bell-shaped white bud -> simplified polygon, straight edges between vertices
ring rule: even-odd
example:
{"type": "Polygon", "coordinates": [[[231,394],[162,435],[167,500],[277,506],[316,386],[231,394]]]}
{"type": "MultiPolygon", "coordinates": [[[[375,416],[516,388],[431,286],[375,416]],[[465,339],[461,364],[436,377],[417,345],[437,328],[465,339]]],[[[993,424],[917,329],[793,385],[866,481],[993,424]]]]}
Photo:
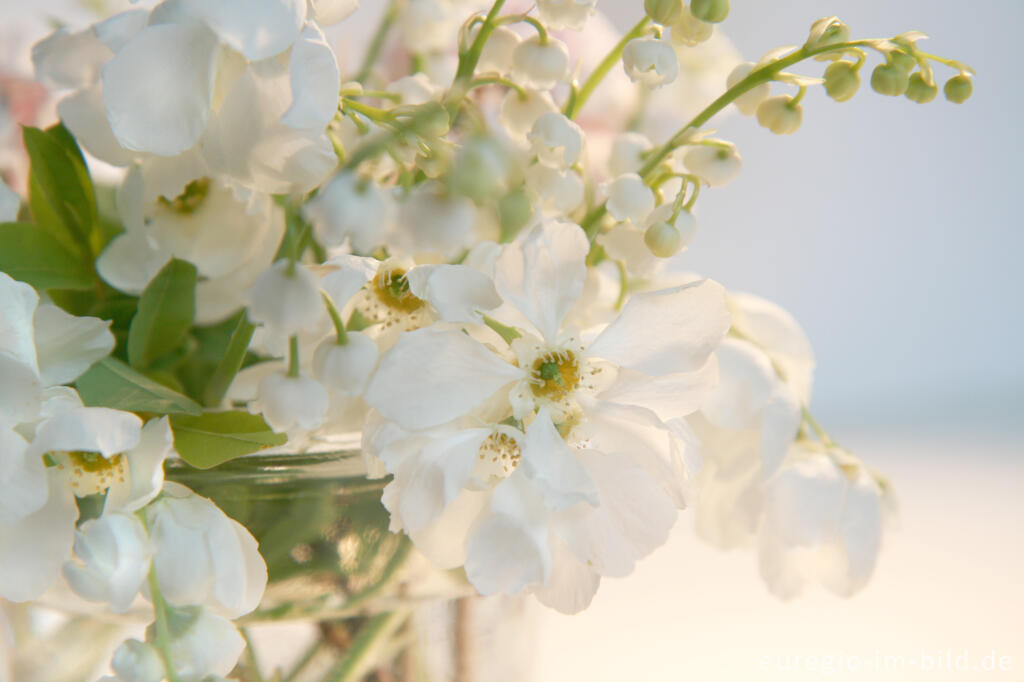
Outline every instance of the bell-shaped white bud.
{"type": "Polygon", "coordinates": [[[590,15],[594,13],[597,0],[537,0],[537,6],[539,17],[546,27],[553,30],[569,29],[581,31],[590,15]]]}
{"type": "Polygon", "coordinates": [[[533,87],[540,89],[550,89],[567,77],[569,61],[568,47],[561,41],[550,37],[543,43],[538,35],[522,41],[513,51],[513,62],[516,72],[533,87]]]}
{"type": "Polygon", "coordinates": [[[387,91],[399,95],[403,105],[419,105],[438,98],[442,93],[442,89],[430,79],[426,73],[419,72],[395,80],[388,85],[387,91]]]}
{"type": "Polygon", "coordinates": [[[757,117],[759,124],[777,134],[792,134],[798,130],[802,121],[802,106],[789,95],[781,95],[767,98],[758,106],[757,117]]]}
{"type": "Polygon", "coordinates": [[[674,49],[667,42],[654,38],[649,37],[632,39],[623,50],[622,61],[626,73],[633,82],[639,82],[651,88],[656,88],[674,81],[678,75],[679,68],[678,59],[674,49]]]}
{"type": "Polygon", "coordinates": [[[522,42],[522,38],[513,30],[505,26],[496,26],[483,47],[477,69],[481,72],[494,72],[504,76],[511,75],[514,71],[513,54],[517,46],[522,42]]]}
{"type": "Polygon", "coordinates": [[[644,241],[652,254],[661,258],[668,258],[687,248],[692,241],[697,231],[697,221],[690,211],[684,208],[680,209],[673,219],[674,207],[670,204],[664,204],[654,209],[650,214],[646,222],[647,229],[644,234],[644,241]]]}
{"type": "Polygon", "coordinates": [[[158,651],[154,646],[135,639],[129,639],[124,642],[114,651],[111,663],[112,668],[117,677],[118,682],[162,682],[165,678],[166,672],[163,660],[158,651]]]}
{"type": "Polygon", "coordinates": [[[302,330],[313,330],[326,314],[321,296],[318,278],[303,265],[283,259],[275,263],[258,277],[248,292],[249,316],[253,323],[266,325],[274,332],[290,337],[302,330]]]}
{"type": "Polygon", "coordinates": [[[736,178],[741,170],[742,160],[735,146],[729,143],[722,143],[713,145],[702,145],[691,148],[683,157],[684,164],[689,171],[698,176],[709,186],[724,186],[736,178]]]}
{"type": "Polygon", "coordinates": [[[583,133],[581,128],[562,114],[557,112],[548,112],[537,119],[528,136],[531,143],[531,149],[542,163],[555,167],[569,167],[576,163],[581,155],[583,144],[583,133]]]}
{"type": "Polygon", "coordinates": [[[641,224],[655,206],[655,198],[653,192],[636,173],[628,173],[618,177],[606,185],[606,190],[608,198],[606,204],[607,211],[618,221],[629,221],[635,224],[641,224]]]}
{"type": "Polygon", "coordinates": [[[74,592],[88,601],[109,603],[111,611],[122,613],[129,609],[149,571],[151,552],[148,536],[140,520],[131,514],[108,513],[96,519],[86,521],[75,531],[74,550],[74,559],[63,566],[63,575],[74,592]]]}
{"type": "Polygon", "coordinates": [[[323,424],[329,404],[328,391],[316,380],[307,376],[291,377],[279,371],[264,377],[259,383],[257,400],[250,407],[250,411],[261,413],[269,426],[276,432],[284,432],[297,427],[309,430],[315,429],[323,424]]]}
{"type": "Polygon", "coordinates": [[[544,214],[551,216],[567,214],[579,206],[584,199],[584,184],[579,175],[571,169],[558,169],[542,164],[534,164],[528,168],[525,174],[526,186],[544,214]]]}
{"type": "Polygon", "coordinates": [[[348,332],[346,343],[340,344],[332,337],[327,339],[318,346],[313,356],[313,373],[317,380],[334,393],[344,396],[356,396],[361,395],[377,363],[379,350],[375,342],[368,336],[360,332],[348,332]]]}
{"type": "Polygon", "coordinates": [[[608,162],[608,170],[613,177],[629,173],[636,173],[643,166],[643,153],[651,149],[653,145],[647,137],[639,133],[633,132],[625,132],[615,138],[610,151],[608,162]]]}
{"type": "Polygon", "coordinates": [[[318,194],[303,207],[304,216],[311,222],[320,243],[327,247],[341,246],[347,238],[353,250],[359,253],[367,253],[383,242],[392,216],[393,203],[385,191],[370,179],[361,177],[353,171],[343,171],[322,186],[318,194]]]}
{"type": "MultiPolygon", "coordinates": [[[[760,103],[769,96],[771,91],[769,83],[764,83],[755,87],[734,100],[735,107],[744,115],[751,116],[755,114],[760,103]]],[[[736,66],[727,78],[727,87],[731,88],[745,78],[756,66],[749,61],[736,66]]]]}
{"type": "Polygon", "coordinates": [[[558,108],[548,91],[526,89],[525,94],[521,94],[515,90],[509,90],[502,103],[499,120],[503,127],[512,134],[521,138],[525,136],[532,128],[537,119],[549,112],[557,112],[558,108]]]}

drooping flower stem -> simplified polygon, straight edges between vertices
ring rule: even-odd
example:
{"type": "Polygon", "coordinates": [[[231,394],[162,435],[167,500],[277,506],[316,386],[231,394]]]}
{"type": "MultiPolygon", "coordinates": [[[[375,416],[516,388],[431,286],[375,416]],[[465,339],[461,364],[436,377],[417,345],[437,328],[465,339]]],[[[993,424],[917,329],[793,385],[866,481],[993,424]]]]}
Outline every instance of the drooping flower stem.
{"type": "Polygon", "coordinates": [[[324,682],[352,682],[357,679],[362,670],[365,661],[374,651],[381,644],[398,628],[408,615],[406,611],[399,610],[379,614],[372,617],[363,625],[355,639],[343,658],[339,662],[324,678],[324,682]]]}
{"type": "Polygon", "coordinates": [[[297,335],[293,335],[289,341],[289,358],[288,377],[293,378],[300,378],[299,350],[299,339],[297,335]]]}
{"type": "Polygon", "coordinates": [[[483,21],[475,38],[467,50],[459,54],[459,60],[454,80],[444,103],[450,115],[454,115],[471,84],[475,70],[481,56],[484,46],[497,25],[496,20],[506,0],[495,0],[486,17],[483,21]]]}
{"type": "Polygon", "coordinates": [[[401,4],[401,0],[391,0],[372,38],[359,70],[353,79],[361,83],[367,79],[384,45],[386,38],[398,15],[401,4]]]}
{"type": "Polygon", "coordinates": [[[167,605],[162,595],[157,577],[155,564],[150,569],[148,577],[148,583],[150,594],[154,609],[155,619],[154,625],[155,635],[155,644],[163,660],[168,682],[180,682],[173,661],[170,644],[170,633],[167,612],[167,605]]]}
{"type": "Polygon", "coordinates": [[[630,41],[644,34],[650,22],[649,18],[645,16],[627,33],[623,37],[598,65],[588,77],[577,93],[567,102],[563,111],[564,115],[571,119],[579,113],[588,99],[611,70],[619,61],[626,46],[630,41]]]}
{"type": "Polygon", "coordinates": [[[336,341],[337,345],[346,345],[348,342],[348,337],[344,322],[339,312],[333,302],[327,294],[322,294],[327,310],[336,331],[336,341]]]}

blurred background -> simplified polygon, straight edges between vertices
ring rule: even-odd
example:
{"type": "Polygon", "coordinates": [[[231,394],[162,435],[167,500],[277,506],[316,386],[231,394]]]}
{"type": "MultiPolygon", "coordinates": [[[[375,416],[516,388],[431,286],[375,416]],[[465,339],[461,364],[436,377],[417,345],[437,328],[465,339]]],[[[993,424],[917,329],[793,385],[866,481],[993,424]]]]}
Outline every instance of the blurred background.
{"type": "MultiPolygon", "coordinates": [[[[874,581],[851,601],[814,591],[786,604],[771,596],[761,584],[752,552],[720,553],[694,538],[691,517],[684,513],[667,547],[643,561],[630,579],[605,581],[590,610],[569,618],[538,608],[538,680],[753,682],[802,679],[875,680],[1024,680],[1024,282],[1024,225],[1020,213],[1024,139],[1019,128],[1024,96],[1016,49],[1024,16],[1021,0],[982,0],[971,3],[929,0],[736,0],[723,29],[744,59],[755,61],[772,47],[802,43],[813,19],[836,13],[849,24],[855,37],[884,37],[915,28],[933,36],[921,47],[976,68],[975,95],[960,107],[939,98],[928,106],[875,94],[865,85],[853,100],[839,105],[814,88],[806,95],[803,127],[793,136],[777,137],[733,112],[710,124],[739,146],[745,169],[732,185],[703,192],[697,209],[701,229],[681,265],[717,279],[731,289],[749,291],[781,304],[804,325],[819,358],[812,410],[836,439],[893,480],[901,505],[899,529],[888,535],[874,581]]],[[[28,46],[48,30],[44,10],[71,23],[88,21],[92,10],[70,1],[0,0],[0,58],[7,67],[4,86],[10,100],[10,74],[27,67],[28,46]]],[[[641,0],[600,0],[599,6],[622,31],[642,15],[641,0]]],[[[359,57],[364,38],[348,33],[338,51],[359,57]]],[[[384,2],[363,0],[359,22],[372,23],[384,2]]],[[[31,88],[21,83],[19,103],[31,102],[31,88]]],[[[823,64],[793,70],[820,76],[823,64]]]]}

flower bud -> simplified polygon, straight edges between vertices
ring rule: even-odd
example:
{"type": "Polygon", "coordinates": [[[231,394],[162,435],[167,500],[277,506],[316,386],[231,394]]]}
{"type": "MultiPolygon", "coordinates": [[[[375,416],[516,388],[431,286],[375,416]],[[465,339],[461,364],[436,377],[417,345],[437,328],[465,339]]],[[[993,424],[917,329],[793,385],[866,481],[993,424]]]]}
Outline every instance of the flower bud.
{"type": "Polygon", "coordinates": [[[882,64],[875,67],[872,74],[871,83],[872,88],[880,94],[890,96],[899,96],[905,93],[909,85],[909,76],[907,72],[898,67],[891,64],[882,64]]]}
{"type": "Polygon", "coordinates": [[[475,136],[468,139],[456,153],[449,177],[450,189],[454,192],[481,204],[501,193],[505,188],[510,164],[507,152],[496,139],[485,136],[475,136]]]}
{"type": "Polygon", "coordinates": [[[612,145],[608,161],[608,169],[612,177],[638,171],[643,165],[643,153],[651,149],[653,145],[646,136],[635,132],[624,132],[615,139],[612,145]]]}
{"type": "Polygon", "coordinates": [[[967,75],[962,73],[949,79],[944,86],[944,93],[947,100],[954,103],[963,103],[971,96],[973,89],[971,78],[967,75]]]}
{"type": "Polygon", "coordinates": [[[478,65],[480,72],[492,71],[504,75],[509,75],[513,68],[513,54],[516,47],[522,42],[522,38],[510,28],[503,26],[497,26],[493,30],[483,48],[478,65]]]}
{"type": "MultiPolygon", "coordinates": [[[[744,115],[751,116],[755,114],[761,102],[770,95],[770,83],[764,83],[755,87],[734,100],[735,107],[744,115]]],[[[744,79],[754,69],[755,65],[749,61],[736,66],[727,78],[727,87],[731,88],[744,79]]]]}
{"type": "Polygon", "coordinates": [[[702,145],[693,148],[686,153],[683,159],[686,168],[692,173],[698,176],[710,186],[722,186],[732,181],[740,173],[742,161],[734,145],[725,143],[721,145],[702,145]]]}
{"type": "Polygon", "coordinates": [[[574,30],[582,30],[590,15],[594,13],[597,0],[538,0],[536,4],[538,12],[540,18],[549,29],[556,30],[567,28],[574,30]]]}
{"type": "Polygon", "coordinates": [[[786,95],[782,95],[767,98],[757,107],[757,118],[760,125],[767,128],[776,134],[792,134],[799,128],[802,121],[802,107],[799,103],[795,102],[793,97],[786,95]]]}
{"type": "Polygon", "coordinates": [[[709,23],[717,23],[721,22],[728,16],[730,8],[729,0],[692,0],[690,6],[690,10],[696,18],[709,23]]]}
{"type": "Polygon", "coordinates": [[[708,40],[714,32],[713,24],[697,19],[688,8],[684,7],[677,18],[672,23],[670,27],[670,38],[676,45],[695,46],[708,40]]]}
{"type": "Polygon", "coordinates": [[[537,119],[528,135],[532,151],[542,163],[555,167],[570,167],[578,161],[583,148],[583,134],[580,127],[559,112],[548,112],[537,119]]]}
{"type": "Polygon", "coordinates": [[[674,81],[678,74],[678,59],[673,48],[666,42],[653,38],[638,38],[630,41],[623,51],[622,59],[625,72],[633,82],[640,82],[651,88],[656,88],[674,81]]]}
{"type": "Polygon", "coordinates": [[[325,340],[316,349],[313,360],[313,373],[317,380],[330,390],[341,396],[357,396],[362,394],[371,375],[377,364],[378,350],[376,343],[362,332],[347,332],[347,342],[340,346],[332,336],[325,340]]]}
{"type": "Polygon", "coordinates": [[[568,72],[569,56],[567,46],[563,42],[550,37],[546,42],[542,43],[538,35],[522,41],[512,52],[514,67],[521,77],[538,89],[549,89],[565,78],[568,72]]]}
{"type": "MultiPolygon", "coordinates": [[[[849,27],[837,17],[833,16],[819,19],[813,23],[806,45],[808,49],[820,48],[848,41],[850,36],[849,27]]],[[[819,59],[828,57],[818,56],[819,59]]]]}
{"type": "Polygon", "coordinates": [[[629,221],[635,224],[642,222],[654,207],[655,200],[653,192],[636,173],[630,173],[620,176],[608,184],[607,190],[608,198],[606,204],[608,212],[618,221],[629,221]]]}
{"type": "Polygon", "coordinates": [[[518,91],[510,89],[502,103],[499,116],[500,124],[513,134],[519,136],[525,136],[531,129],[538,118],[547,112],[558,111],[557,106],[547,91],[539,90],[525,90],[525,96],[520,95],[518,91]]]}
{"type": "Polygon", "coordinates": [[[920,72],[915,72],[910,76],[908,88],[905,94],[908,99],[920,103],[928,103],[935,99],[938,93],[938,88],[936,84],[926,82],[920,72]]]}
{"type": "Polygon", "coordinates": [[[682,0],[644,0],[644,8],[647,15],[653,22],[664,25],[669,25],[678,19],[682,12],[683,8],[683,4],[682,0]]]}
{"type": "Polygon", "coordinates": [[[124,642],[114,651],[111,666],[118,679],[127,682],[161,682],[165,677],[166,672],[163,660],[155,647],[135,639],[129,639],[124,642]]]}
{"type": "Polygon", "coordinates": [[[652,254],[660,258],[669,258],[687,247],[692,242],[697,230],[697,221],[689,210],[681,209],[673,220],[674,210],[672,204],[663,204],[652,211],[647,221],[647,228],[644,233],[644,242],[652,254]]]}
{"type": "Polygon", "coordinates": [[[257,277],[247,294],[249,302],[249,318],[253,323],[267,325],[273,332],[290,337],[302,330],[313,330],[326,315],[319,288],[319,278],[303,265],[290,263],[287,259],[281,259],[257,277]]]}
{"type": "Polygon", "coordinates": [[[888,63],[900,70],[908,74],[917,66],[917,60],[911,55],[907,53],[899,51],[893,51],[888,54],[887,59],[888,63]]]}
{"type": "Polygon", "coordinates": [[[526,185],[539,205],[543,213],[550,215],[564,215],[578,207],[584,198],[584,184],[578,173],[570,169],[558,169],[542,164],[534,164],[527,169],[525,176],[526,185]]]}
{"type": "Polygon", "coordinates": [[[533,216],[533,210],[527,193],[523,187],[509,192],[498,203],[498,213],[503,241],[509,241],[528,224],[533,216]]]}
{"type": "Polygon", "coordinates": [[[836,61],[826,68],[824,74],[824,86],[828,96],[839,102],[844,102],[852,98],[860,86],[860,80],[858,70],[852,63],[845,61],[836,61]]]}

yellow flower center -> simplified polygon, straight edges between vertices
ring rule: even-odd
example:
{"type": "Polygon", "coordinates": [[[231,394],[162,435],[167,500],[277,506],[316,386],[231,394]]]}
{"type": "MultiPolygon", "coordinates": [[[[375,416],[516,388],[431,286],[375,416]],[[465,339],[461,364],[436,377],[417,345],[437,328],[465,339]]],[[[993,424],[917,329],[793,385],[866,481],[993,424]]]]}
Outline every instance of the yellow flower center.
{"type": "Polygon", "coordinates": [[[537,397],[556,401],[562,399],[570,393],[578,386],[580,379],[580,368],[577,356],[572,351],[547,351],[538,357],[533,363],[530,373],[530,381],[533,394],[537,397]]]}
{"type": "Polygon", "coordinates": [[[404,270],[400,269],[379,270],[373,279],[372,286],[375,294],[383,304],[393,309],[408,313],[420,310],[426,303],[411,292],[404,270]]]}
{"type": "Polygon", "coordinates": [[[168,199],[163,196],[158,197],[157,201],[162,206],[180,214],[188,215],[194,213],[202,204],[209,192],[210,182],[209,178],[203,177],[188,183],[182,193],[173,199],[168,199]]]}
{"type": "Polygon", "coordinates": [[[124,483],[127,477],[127,462],[123,455],[118,454],[108,458],[99,453],[84,451],[51,452],[50,454],[58,469],[68,472],[74,494],[79,497],[105,492],[115,483],[124,483]]]}
{"type": "Polygon", "coordinates": [[[493,472],[508,475],[517,467],[521,459],[521,450],[515,439],[502,432],[494,432],[483,441],[479,449],[479,460],[486,465],[486,469],[493,472]]]}

